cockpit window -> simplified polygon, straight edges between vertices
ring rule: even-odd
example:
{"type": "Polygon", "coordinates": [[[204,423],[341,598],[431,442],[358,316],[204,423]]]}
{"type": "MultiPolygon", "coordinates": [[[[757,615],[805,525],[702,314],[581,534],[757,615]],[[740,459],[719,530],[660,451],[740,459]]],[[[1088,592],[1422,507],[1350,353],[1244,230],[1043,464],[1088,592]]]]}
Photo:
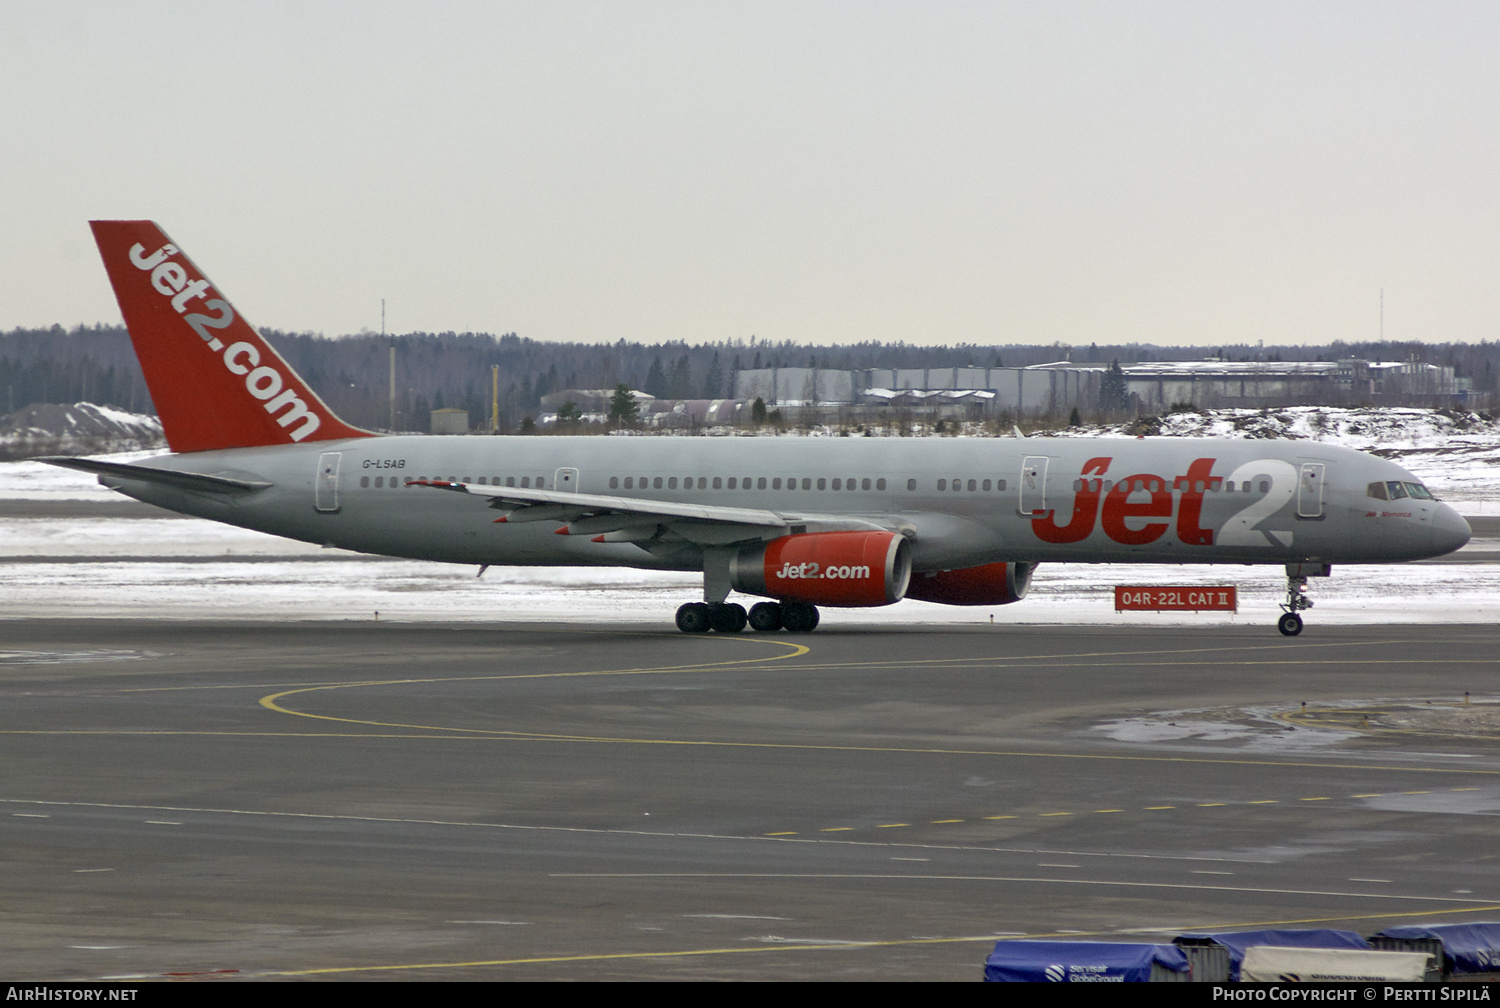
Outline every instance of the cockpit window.
{"type": "Polygon", "coordinates": [[[1379,500],[1397,500],[1410,497],[1421,500],[1437,500],[1430,490],[1420,483],[1400,481],[1373,482],[1367,486],[1367,496],[1379,500]]]}
{"type": "Polygon", "coordinates": [[[1405,483],[1404,486],[1410,497],[1417,499],[1436,499],[1434,495],[1423,485],[1418,483],[1405,483]]]}

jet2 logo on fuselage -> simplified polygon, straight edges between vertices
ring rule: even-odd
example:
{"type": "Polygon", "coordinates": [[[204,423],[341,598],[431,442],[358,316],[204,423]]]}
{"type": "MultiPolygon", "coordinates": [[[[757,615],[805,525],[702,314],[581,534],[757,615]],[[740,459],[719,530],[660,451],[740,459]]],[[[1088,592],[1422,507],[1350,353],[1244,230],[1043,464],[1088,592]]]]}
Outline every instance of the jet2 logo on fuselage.
{"type": "MultiPolygon", "coordinates": [[[[1030,519],[1035,536],[1045,542],[1059,544],[1079,543],[1092,535],[1097,525],[1111,540],[1126,545],[1144,545],[1158,540],[1174,526],[1177,539],[1186,545],[1207,546],[1215,543],[1215,530],[1201,526],[1205,493],[1221,489],[1224,480],[1210,475],[1216,459],[1201,458],[1191,461],[1185,474],[1169,480],[1153,474],[1137,473],[1115,480],[1106,492],[1104,476],[1113,460],[1110,456],[1089,459],[1082,467],[1068,523],[1059,525],[1054,509],[1030,519]],[[1130,519],[1147,521],[1136,528],[1126,522],[1130,519]]],[[[1264,468],[1271,477],[1270,485],[1262,487],[1264,494],[1228,521],[1226,527],[1237,519],[1258,521],[1269,514],[1249,513],[1259,504],[1270,501],[1278,508],[1292,497],[1284,484],[1293,467],[1276,459],[1239,467],[1230,477],[1237,478],[1251,468],[1264,468]]]]}

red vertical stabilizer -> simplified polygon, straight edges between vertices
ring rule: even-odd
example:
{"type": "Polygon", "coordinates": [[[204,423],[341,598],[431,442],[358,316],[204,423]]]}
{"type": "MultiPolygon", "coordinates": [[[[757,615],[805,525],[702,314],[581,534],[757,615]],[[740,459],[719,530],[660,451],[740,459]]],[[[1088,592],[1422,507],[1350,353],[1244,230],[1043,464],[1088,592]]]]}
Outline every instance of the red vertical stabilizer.
{"type": "Polygon", "coordinates": [[[175,453],[373,436],[338,419],[153,221],[93,221],[91,225],[168,443],[175,453]]]}

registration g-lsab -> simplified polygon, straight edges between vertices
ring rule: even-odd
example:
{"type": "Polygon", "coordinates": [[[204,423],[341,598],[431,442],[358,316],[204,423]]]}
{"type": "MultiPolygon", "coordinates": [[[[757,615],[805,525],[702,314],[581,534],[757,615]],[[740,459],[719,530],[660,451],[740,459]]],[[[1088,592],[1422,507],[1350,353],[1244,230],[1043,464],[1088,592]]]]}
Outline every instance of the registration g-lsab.
{"type": "Polygon", "coordinates": [[[953,605],[1000,605],[1020,600],[1039,562],[1285,564],[1289,589],[1278,626],[1285,635],[1301,632],[1306,577],[1328,574],[1334,564],[1384,563],[1437,556],[1461,547],[1471,534],[1465,521],[1401,467],[1367,454],[1313,443],[1184,439],[893,439],[384,436],[350,426],[332,413],[185,254],[151,221],[96,221],[92,228],[173,453],[129,465],[74,457],[46,461],[97,474],[106,486],[164,508],[290,538],[377,554],[473,565],[598,565],[703,572],[703,601],[682,605],[675,620],[684,632],[812,631],[821,606],[871,607],[911,598],[953,605]],[[728,599],[734,591],[767,599],[748,609],[728,599]]]}

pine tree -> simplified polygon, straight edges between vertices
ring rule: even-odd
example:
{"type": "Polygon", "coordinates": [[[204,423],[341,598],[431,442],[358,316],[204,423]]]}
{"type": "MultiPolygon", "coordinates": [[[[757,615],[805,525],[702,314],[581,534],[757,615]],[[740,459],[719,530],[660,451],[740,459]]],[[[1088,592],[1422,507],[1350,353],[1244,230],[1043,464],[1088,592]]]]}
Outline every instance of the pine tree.
{"type": "Polygon", "coordinates": [[[653,360],[644,383],[644,391],[651,396],[658,398],[666,398],[668,394],[668,379],[661,359],[658,355],[653,360]]]}
{"type": "Polygon", "coordinates": [[[1130,394],[1127,380],[1116,358],[1101,380],[1099,399],[1101,410],[1107,413],[1122,412],[1128,408],[1130,401],[1130,394]]]}
{"type": "Polygon", "coordinates": [[[723,387],[724,378],[722,366],[720,361],[719,352],[715,349],[705,379],[703,389],[703,399],[717,399],[723,397],[723,387]]]}
{"type": "Polygon", "coordinates": [[[628,385],[621,383],[616,386],[611,399],[609,413],[609,419],[611,423],[621,426],[631,426],[639,421],[639,408],[634,395],[628,385]]]}

